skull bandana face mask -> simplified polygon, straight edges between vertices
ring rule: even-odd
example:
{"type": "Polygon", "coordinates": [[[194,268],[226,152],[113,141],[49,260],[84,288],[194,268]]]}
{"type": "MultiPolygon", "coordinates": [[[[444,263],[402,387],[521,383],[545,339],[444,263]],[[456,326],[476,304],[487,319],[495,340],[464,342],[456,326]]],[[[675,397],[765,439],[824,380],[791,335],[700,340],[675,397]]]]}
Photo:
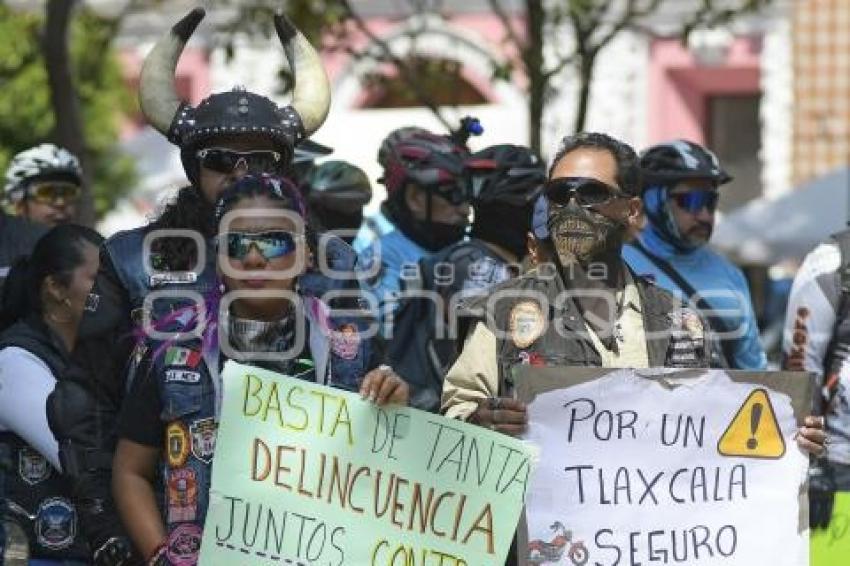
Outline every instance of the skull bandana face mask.
{"type": "Polygon", "coordinates": [[[573,199],[566,207],[551,207],[548,223],[549,232],[556,256],[562,268],[575,263],[586,265],[594,258],[609,253],[618,253],[623,243],[626,230],[625,223],[611,219],[589,208],[580,207],[573,199]]]}

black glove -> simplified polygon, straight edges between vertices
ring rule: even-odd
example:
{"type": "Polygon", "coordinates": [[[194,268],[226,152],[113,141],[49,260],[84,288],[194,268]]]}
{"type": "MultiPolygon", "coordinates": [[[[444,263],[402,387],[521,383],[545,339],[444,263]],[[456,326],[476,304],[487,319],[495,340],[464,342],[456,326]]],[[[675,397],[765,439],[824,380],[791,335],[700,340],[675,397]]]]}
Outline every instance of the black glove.
{"type": "Polygon", "coordinates": [[[94,552],[93,559],[94,566],[127,566],[144,564],[143,562],[136,554],[130,541],[125,537],[113,537],[108,540],[94,552]]]}
{"type": "Polygon", "coordinates": [[[810,528],[815,529],[828,527],[832,516],[836,487],[830,467],[824,460],[811,465],[809,472],[809,488],[810,528]]]}

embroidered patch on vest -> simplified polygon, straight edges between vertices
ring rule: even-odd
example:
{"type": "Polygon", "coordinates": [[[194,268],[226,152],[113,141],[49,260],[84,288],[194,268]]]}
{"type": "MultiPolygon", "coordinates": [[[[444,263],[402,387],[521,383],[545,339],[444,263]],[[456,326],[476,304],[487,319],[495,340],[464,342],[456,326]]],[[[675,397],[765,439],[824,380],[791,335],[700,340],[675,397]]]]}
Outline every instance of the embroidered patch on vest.
{"type": "Polygon", "coordinates": [[[166,555],[171,565],[178,566],[193,566],[197,563],[199,551],[201,546],[202,534],[201,528],[197,525],[189,523],[185,523],[180,525],[171,532],[166,543],[166,555]]]}
{"type": "Polygon", "coordinates": [[[190,468],[182,468],[174,470],[170,470],[168,474],[168,502],[167,519],[169,523],[183,522],[195,520],[197,513],[198,491],[195,471],[190,468]]]}
{"type": "Polygon", "coordinates": [[[41,502],[36,513],[35,527],[37,542],[43,547],[53,550],[61,550],[71,546],[76,536],[77,524],[77,518],[75,509],[67,500],[60,498],[51,498],[41,502]]]}
{"type": "Polygon", "coordinates": [[[191,441],[188,429],[184,423],[179,421],[175,421],[168,424],[166,431],[167,461],[170,468],[179,468],[185,465],[190,452],[191,441]]]}
{"type": "Polygon", "coordinates": [[[688,332],[688,333],[694,341],[699,342],[704,339],[704,329],[702,321],[697,314],[689,310],[682,311],[681,321],[683,329],[688,332]]]}
{"type": "Polygon", "coordinates": [[[353,324],[343,324],[336,330],[331,330],[330,346],[333,353],[339,357],[346,360],[354,360],[357,356],[361,340],[357,327],[353,324]]]}
{"type": "Polygon", "coordinates": [[[166,370],[165,379],[165,383],[184,383],[195,384],[200,382],[201,378],[201,373],[195,371],[175,369],[166,370]]]}
{"type": "Polygon", "coordinates": [[[215,445],[217,430],[217,422],[211,417],[195,421],[189,426],[191,437],[191,449],[194,456],[199,460],[208,464],[212,461],[215,445]]]}
{"type": "Polygon", "coordinates": [[[509,328],[514,345],[519,348],[526,348],[535,342],[543,333],[545,329],[545,320],[540,306],[535,301],[523,301],[514,305],[510,313],[509,320],[509,328]]]}
{"type": "Polygon", "coordinates": [[[47,460],[38,452],[28,447],[23,447],[19,452],[19,464],[18,469],[21,479],[29,485],[35,485],[47,479],[51,474],[51,467],[47,460]]]}
{"type": "Polygon", "coordinates": [[[518,354],[519,361],[523,365],[529,365],[535,367],[546,367],[546,362],[542,355],[538,352],[531,352],[523,351],[518,354]]]}
{"type": "Polygon", "coordinates": [[[149,276],[149,287],[154,288],[167,284],[172,284],[176,285],[181,284],[185,285],[197,283],[198,278],[197,273],[189,271],[191,272],[163,272],[155,274],[149,276]]]}
{"type": "Polygon", "coordinates": [[[201,352],[183,347],[171,347],[166,351],[165,360],[165,366],[184,366],[192,368],[196,367],[202,358],[201,352]]]}

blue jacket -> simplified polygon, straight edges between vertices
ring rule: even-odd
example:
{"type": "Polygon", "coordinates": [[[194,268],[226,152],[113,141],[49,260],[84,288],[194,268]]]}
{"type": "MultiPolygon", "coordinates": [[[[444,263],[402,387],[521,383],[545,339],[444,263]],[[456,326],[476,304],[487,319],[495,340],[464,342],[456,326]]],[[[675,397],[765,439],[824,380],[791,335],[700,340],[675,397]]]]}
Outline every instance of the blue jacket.
{"type": "Polygon", "coordinates": [[[418,280],[418,261],[429,253],[395,227],[381,236],[362,251],[360,255],[361,270],[366,275],[365,279],[367,290],[372,292],[379,307],[382,323],[387,324],[387,318],[394,314],[398,306],[399,295],[403,288],[402,278],[413,276],[413,279],[418,280]]]}
{"type": "MultiPolygon", "coordinates": [[[[638,235],[639,242],[651,253],[668,262],[696,290],[703,294],[705,301],[718,311],[729,311],[719,313],[728,329],[740,334],[740,338],[734,338],[732,367],[736,369],[766,369],[766,357],[758,335],[758,329],[746,280],[742,272],[724,257],[704,246],[686,253],[679,252],[656,233],[650,225],[638,235]]],[[[627,244],[623,249],[622,257],[637,275],[653,279],[657,285],[687,300],[682,290],[644,254],[633,245],[627,244]]]]}

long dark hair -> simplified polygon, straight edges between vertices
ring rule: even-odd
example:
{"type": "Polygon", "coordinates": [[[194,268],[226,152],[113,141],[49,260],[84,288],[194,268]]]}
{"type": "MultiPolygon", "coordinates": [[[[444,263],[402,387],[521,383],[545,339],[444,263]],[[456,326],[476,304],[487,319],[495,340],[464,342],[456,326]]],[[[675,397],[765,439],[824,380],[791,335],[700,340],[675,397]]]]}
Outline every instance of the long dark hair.
{"type": "MultiPolygon", "coordinates": [[[[194,230],[207,239],[215,235],[216,223],[214,217],[214,205],[205,198],[197,187],[192,185],[180,189],[175,198],[165,205],[160,215],[148,226],[148,230],[173,229],[194,230]]],[[[197,252],[194,241],[183,238],[159,238],[153,243],[152,250],[160,255],[167,265],[168,269],[174,271],[187,270],[195,263],[197,252]]]]}
{"type": "MultiPolygon", "coordinates": [[[[208,240],[217,233],[218,223],[217,211],[224,205],[228,209],[243,198],[258,196],[267,196],[275,200],[282,200],[282,208],[290,209],[300,214],[306,219],[306,210],[303,198],[291,182],[287,178],[268,175],[248,175],[236,181],[220,195],[215,205],[210,203],[196,186],[192,185],[180,189],[175,198],[165,205],[160,215],[149,225],[148,230],[169,229],[194,230],[208,240]],[[282,187],[280,191],[272,190],[272,181],[282,187]]],[[[159,238],[154,242],[153,251],[160,255],[169,270],[177,271],[189,269],[196,261],[197,252],[194,241],[184,238],[159,238]]]]}
{"type": "Polygon", "coordinates": [[[99,247],[104,239],[99,233],[88,227],[72,224],[63,224],[53,228],[39,239],[30,255],[18,258],[12,266],[4,284],[0,317],[0,330],[4,330],[19,320],[32,314],[43,315],[43,306],[41,298],[41,290],[46,277],[51,276],[61,285],[66,286],[70,284],[72,272],[84,262],[83,248],[86,243],[99,247]]]}
{"type": "Polygon", "coordinates": [[[214,210],[214,220],[217,225],[223,216],[239,201],[245,198],[265,196],[275,201],[279,201],[281,208],[293,211],[306,220],[307,215],[305,202],[301,194],[292,182],[285,178],[266,174],[247,175],[236,181],[221,193],[217,201],[214,210]]]}

